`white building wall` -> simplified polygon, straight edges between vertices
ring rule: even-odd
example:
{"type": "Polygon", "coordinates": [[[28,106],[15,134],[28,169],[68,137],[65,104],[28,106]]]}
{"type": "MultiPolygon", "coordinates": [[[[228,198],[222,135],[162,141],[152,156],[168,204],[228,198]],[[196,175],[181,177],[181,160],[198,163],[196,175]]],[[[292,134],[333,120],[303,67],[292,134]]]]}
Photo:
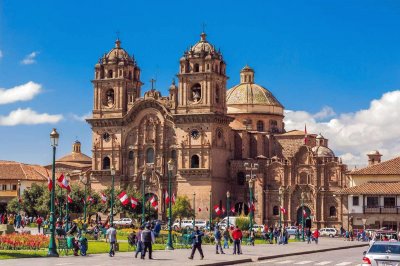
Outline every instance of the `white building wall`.
{"type": "Polygon", "coordinates": [[[349,212],[352,213],[363,213],[363,196],[361,195],[349,195],[348,198],[349,212]],[[353,196],[359,196],[359,204],[358,206],[354,206],[353,203],[353,196]]]}

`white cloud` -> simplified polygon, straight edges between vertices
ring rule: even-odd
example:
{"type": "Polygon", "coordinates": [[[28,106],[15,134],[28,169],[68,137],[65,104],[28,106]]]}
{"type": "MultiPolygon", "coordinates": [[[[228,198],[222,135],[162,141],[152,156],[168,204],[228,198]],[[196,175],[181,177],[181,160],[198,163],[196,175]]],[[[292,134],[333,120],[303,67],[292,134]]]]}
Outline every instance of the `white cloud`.
{"type": "Polygon", "coordinates": [[[28,125],[32,125],[49,123],[52,124],[57,123],[63,119],[63,116],[58,114],[56,115],[52,115],[45,113],[39,114],[30,108],[24,109],[17,108],[19,109],[12,111],[6,116],[0,116],[0,126],[5,126],[28,125]]]}
{"type": "Polygon", "coordinates": [[[78,121],[83,122],[87,121],[85,120],[92,117],[92,112],[87,112],[89,113],[84,114],[81,116],[75,114],[71,114],[72,119],[78,121]]]}
{"type": "Polygon", "coordinates": [[[31,53],[26,56],[21,62],[21,64],[26,65],[28,65],[36,63],[36,56],[40,53],[35,51],[31,53]]]}
{"type": "Polygon", "coordinates": [[[0,52],[0,60],[3,56],[3,53],[1,49],[0,52]]]}
{"type": "Polygon", "coordinates": [[[308,132],[317,133],[322,133],[325,137],[329,139],[330,146],[337,155],[341,156],[344,162],[351,165],[366,165],[367,161],[366,154],[372,150],[379,150],[384,156],[384,160],[400,155],[400,90],[384,93],[381,98],[371,101],[369,108],[358,111],[354,113],[345,113],[336,115],[332,108],[326,107],[316,114],[312,114],[304,111],[286,111],[286,115],[285,120],[286,130],[297,129],[302,130],[306,123],[308,132]]]}
{"type": "Polygon", "coordinates": [[[19,101],[28,101],[32,99],[38,94],[42,91],[42,86],[39,84],[29,81],[29,82],[22,85],[16,86],[12,88],[8,89],[0,88],[0,105],[3,104],[7,104],[19,101]]]}

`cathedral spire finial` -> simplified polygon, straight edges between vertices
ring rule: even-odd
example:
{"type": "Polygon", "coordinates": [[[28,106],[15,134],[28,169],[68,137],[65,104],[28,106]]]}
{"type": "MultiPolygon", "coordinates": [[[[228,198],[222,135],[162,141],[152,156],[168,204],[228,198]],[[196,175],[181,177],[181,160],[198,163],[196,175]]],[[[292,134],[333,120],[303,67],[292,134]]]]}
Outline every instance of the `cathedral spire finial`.
{"type": "Polygon", "coordinates": [[[119,31],[117,31],[116,34],[117,37],[115,43],[115,48],[120,48],[121,40],[120,42],[119,35],[119,31]]]}
{"type": "Polygon", "coordinates": [[[205,32],[205,29],[206,25],[203,21],[202,26],[202,33],[200,34],[201,38],[201,41],[206,41],[206,36],[207,36],[205,32]]]}

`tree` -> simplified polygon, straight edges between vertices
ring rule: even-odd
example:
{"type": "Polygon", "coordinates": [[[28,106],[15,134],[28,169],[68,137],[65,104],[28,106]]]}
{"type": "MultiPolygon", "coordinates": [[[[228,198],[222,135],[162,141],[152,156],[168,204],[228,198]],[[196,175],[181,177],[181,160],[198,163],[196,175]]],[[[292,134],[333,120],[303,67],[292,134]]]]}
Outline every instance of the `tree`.
{"type": "Polygon", "coordinates": [[[189,200],[187,196],[179,197],[181,196],[177,197],[176,201],[174,205],[172,205],[172,214],[174,221],[177,217],[179,220],[180,228],[181,226],[181,222],[182,218],[191,217],[195,216],[194,215],[194,211],[191,206],[189,200]]]}

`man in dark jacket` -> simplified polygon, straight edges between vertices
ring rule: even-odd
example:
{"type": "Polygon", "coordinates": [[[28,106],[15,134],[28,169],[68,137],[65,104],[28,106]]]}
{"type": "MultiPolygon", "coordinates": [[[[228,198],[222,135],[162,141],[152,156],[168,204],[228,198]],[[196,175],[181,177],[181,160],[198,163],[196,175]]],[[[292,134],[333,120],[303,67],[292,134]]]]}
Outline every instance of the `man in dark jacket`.
{"type": "Polygon", "coordinates": [[[215,228],[214,235],[216,246],[216,254],[219,254],[218,249],[218,248],[220,249],[220,253],[223,254],[224,254],[224,250],[223,252],[221,243],[222,237],[222,235],[219,229],[219,226],[216,226],[215,228]]]}
{"type": "Polygon", "coordinates": [[[204,235],[204,233],[203,232],[199,230],[197,226],[195,226],[193,231],[190,237],[191,237],[192,241],[192,250],[189,259],[193,259],[194,254],[196,250],[197,248],[199,252],[202,260],[204,257],[201,245],[202,243],[202,238],[204,235]]]}
{"type": "Polygon", "coordinates": [[[149,259],[153,259],[152,256],[152,245],[155,241],[155,237],[153,232],[151,231],[151,227],[149,223],[147,226],[146,224],[146,229],[142,231],[141,238],[142,244],[143,242],[143,247],[142,252],[141,259],[145,259],[146,251],[149,250],[149,259]]]}

